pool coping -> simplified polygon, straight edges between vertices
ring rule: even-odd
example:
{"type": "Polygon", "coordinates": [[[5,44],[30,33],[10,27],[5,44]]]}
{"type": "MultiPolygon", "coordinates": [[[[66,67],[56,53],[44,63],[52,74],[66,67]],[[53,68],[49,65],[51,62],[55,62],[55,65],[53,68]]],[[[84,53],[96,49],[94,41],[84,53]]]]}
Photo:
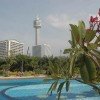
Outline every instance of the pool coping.
{"type": "Polygon", "coordinates": [[[6,77],[1,76],[0,79],[0,80],[4,80],[15,79],[21,79],[34,78],[46,78],[48,76],[44,75],[38,75],[34,76],[20,76],[22,77],[18,76],[14,76],[6,77]]]}

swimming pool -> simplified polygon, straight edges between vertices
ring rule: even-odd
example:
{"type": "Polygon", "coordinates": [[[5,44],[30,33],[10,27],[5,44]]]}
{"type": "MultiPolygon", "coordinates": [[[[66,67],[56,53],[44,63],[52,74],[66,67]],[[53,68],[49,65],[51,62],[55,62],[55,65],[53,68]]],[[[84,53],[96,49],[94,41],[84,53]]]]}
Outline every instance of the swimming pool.
{"type": "MultiPolygon", "coordinates": [[[[56,91],[52,93],[52,95],[47,96],[47,92],[52,82],[46,82],[42,81],[45,79],[41,78],[37,78],[33,79],[20,79],[4,80],[0,80],[0,100],[56,100],[57,96],[56,95],[56,91]]],[[[71,80],[71,83],[69,92],[66,93],[65,90],[65,88],[63,88],[61,98],[61,100],[100,100],[100,95],[95,92],[90,86],[83,84],[74,80],[71,80]]]]}

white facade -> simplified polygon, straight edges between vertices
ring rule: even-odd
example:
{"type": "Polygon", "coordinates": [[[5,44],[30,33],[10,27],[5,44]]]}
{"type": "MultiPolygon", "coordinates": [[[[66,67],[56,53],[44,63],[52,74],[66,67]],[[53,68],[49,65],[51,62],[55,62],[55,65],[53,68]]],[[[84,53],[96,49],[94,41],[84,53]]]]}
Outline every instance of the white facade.
{"type": "Polygon", "coordinates": [[[41,57],[47,56],[47,57],[51,56],[51,50],[50,46],[46,44],[41,44],[43,45],[39,45],[33,46],[32,55],[32,56],[41,57]]]}
{"type": "Polygon", "coordinates": [[[15,40],[3,40],[5,41],[0,41],[0,58],[4,58],[9,56],[12,55],[23,54],[23,43],[21,43],[15,40]]]}

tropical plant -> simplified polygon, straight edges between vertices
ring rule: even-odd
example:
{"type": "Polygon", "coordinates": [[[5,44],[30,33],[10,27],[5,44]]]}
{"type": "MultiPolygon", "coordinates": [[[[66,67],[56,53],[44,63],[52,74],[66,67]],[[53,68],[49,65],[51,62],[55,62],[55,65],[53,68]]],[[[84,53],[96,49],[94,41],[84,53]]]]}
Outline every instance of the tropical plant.
{"type": "MultiPolygon", "coordinates": [[[[66,91],[68,91],[69,87],[69,81],[72,77],[73,79],[74,74],[75,73],[73,73],[76,67],[78,67],[80,71],[80,75],[82,80],[80,80],[76,78],[75,79],[80,82],[87,84],[91,86],[100,94],[100,89],[95,85],[97,78],[97,70],[95,69],[99,69],[100,72],[100,49],[99,51],[100,43],[100,20],[96,21],[97,23],[97,27],[96,24],[96,23],[92,22],[91,25],[89,29],[86,29],[85,23],[83,21],[79,21],[78,25],[76,25],[70,24],[71,30],[71,35],[72,39],[70,40],[69,41],[70,45],[71,43],[71,48],[65,49],[64,51],[65,55],[67,52],[69,55],[68,63],[67,66],[69,67],[68,72],[66,77],[63,73],[64,76],[62,78],[62,74],[61,77],[57,77],[58,75],[59,74],[55,71],[55,77],[56,78],[52,77],[57,80],[52,84],[48,92],[50,92],[56,89],[57,87],[57,86],[59,79],[63,78],[65,81],[59,84],[57,91],[58,96],[58,100],[60,99],[60,95],[63,87],[65,83],[66,85],[66,91]],[[95,26],[96,27],[98,28],[96,30],[95,26]]],[[[53,70],[57,70],[52,67],[50,67],[54,69],[53,70]]]]}
{"type": "Polygon", "coordinates": [[[16,55],[15,58],[16,63],[11,66],[10,70],[13,71],[19,71],[23,72],[24,71],[28,71],[32,70],[31,63],[32,60],[31,57],[27,56],[28,55],[24,55],[18,54],[20,55],[16,55]]]}
{"type": "Polygon", "coordinates": [[[5,76],[8,76],[8,72],[13,64],[17,62],[15,61],[14,57],[10,56],[8,57],[7,57],[4,59],[2,59],[1,64],[2,65],[0,65],[2,69],[5,76]]]}

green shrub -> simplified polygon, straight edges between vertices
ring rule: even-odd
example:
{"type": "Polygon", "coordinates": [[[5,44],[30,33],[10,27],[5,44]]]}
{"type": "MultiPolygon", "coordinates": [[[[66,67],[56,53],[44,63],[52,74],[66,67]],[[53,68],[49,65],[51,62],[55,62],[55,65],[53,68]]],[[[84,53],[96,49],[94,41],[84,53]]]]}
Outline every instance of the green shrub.
{"type": "Polygon", "coordinates": [[[5,77],[9,77],[9,72],[7,71],[3,73],[4,78],[5,77]]]}
{"type": "Polygon", "coordinates": [[[4,71],[0,70],[0,76],[3,76],[3,72],[4,71]]]}
{"type": "Polygon", "coordinates": [[[18,74],[18,72],[16,71],[12,72],[9,72],[9,75],[12,76],[17,76],[18,74]]]}
{"type": "Polygon", "coordinates": [[[23,75],[26,76],[30,76],[35,75],[35,72],[31,71],[27,71],[23,72],[23,75]]]}
{"type": "Polygon", "coordinates": [[[45,74],[47,72],[44,70],[37,69],[33,71],[35,71],[35,74],[45,74]]]}

